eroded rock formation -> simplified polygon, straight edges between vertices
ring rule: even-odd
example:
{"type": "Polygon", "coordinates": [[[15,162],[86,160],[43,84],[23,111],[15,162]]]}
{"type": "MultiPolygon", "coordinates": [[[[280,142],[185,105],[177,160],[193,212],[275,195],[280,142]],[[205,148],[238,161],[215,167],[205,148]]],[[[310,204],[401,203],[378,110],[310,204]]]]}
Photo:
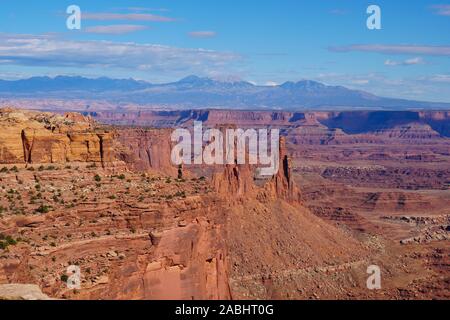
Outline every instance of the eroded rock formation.
{"type": "Polygon", "coordinates": [[[300,202],[301,198],[300,192],[294,181],[292,170],[292,161],[286,150],[286,144],[285,139],[283,136],[280,140],[279,157],[280,155],[279,163],[280,167],[277,173],[265,187],[266,193],[270,197],[274,199],[280,198],[290,202],[300,202]]]}
{"type": "Polygon", "coordinates": [[[172,175],[177,172],[176,167],[172,165],[171,158],[171,148],[172,150],[171,134],[172,130],[168,129],[120,129],[116,131],[116,154],[117,158],[122,160],[131,166],[135,170],[152,170],[166,173],[172,175]]]}
{"type": "Polygon", "coordinates": [[[21,164],[81,162],[106,163],[113,162],[111,149],[112,133],[101,131],[96,132],[93,127],[93,123],[91,119],[80,115],[68,114],[64,116],[28,111],[17,111],[10,109],[0,109],[0,125],[2,129],[0,133],[0,163],[8,163],[21,164]]]}
{"type": "MultiPolygon", "coordinates": [[[[392,250],[386,241],[370,234],[354,236],[353,229],[374,231],[376,211],[386,211],[395,218],[383,220],[382,227],[401,224],[403,232],[389,228],[396,237],[409,240],[408,225],[427,219],[396,220],[397,211],[425,210],[437,194],[416,198],[409,192],[386,191],[351,193],[350,187],[331,183],[334,178],[354,183],[358,176],[385,183],[392,173],[386,168],[360,166],[349,168],[312,167],[311,185],[307,190],[302,180],[302,195],[293,180],[300,165],[291,162],[284,139],[280,142],[280,170],[267,180],[255,179],[254,166],[231,165],[219,167],[211,182],[198,174],[177,176],[177,168],[170,168],[170,135],[168,130],[118,128],[100,129],[91,119],[75,114],[65,116],[1,110],[0,160],[6,168],[0,170],[0,234],[0,284],[36,283],[47,296],[70,299],[239,299],[398,298],[403,296],[398,287],[411,287],[404,275],[418,274],[421,281],[413,283],[414,291],[407,297],[448,297],[441,278],[447,273],[435,274],[429,269],[445,266],[448,220],[431,222],[418,238],[392,250]],[[367,291],[365,286],[367,266],[376,263],[386,268],[387,289],[380,294],[367,291]],[[82,269],[81,290],[69,290],[63,280],[69,265],[77,265],[82,269]],[[423,250],[417,246],[429,242],[443,246],[435,252],[423,250]],[[40,162],[55,164],[58,170],[34,170],[40,162]],[[105,166],[78,166],[80,162],[102,162],[105,166]],[[362,219],[355,207],[368,212],[367,219],[362,219]],[[334,200],[340,196],[346,199],[338,209],[334,200]],[[418,272],[414,268],[423,262],[422,253],[427,265],[418,272]],[[109,165],[116,167],[114,174],[107,169],[109,165]],[[340,228],[336,223],[345,223],[347,228],[340,228]],[[378,172],[378,180],[371,176],[378,172]]],[[[328,160],[337,157],[386,158],[381,149],[370,149],[362,139],[363,148],[357,150],[333,148],[347,140],[350,135],[339,129],[332,134],[319,122],[339,115],[321,114],[293,114],[271,113],[263,116],[249,114],[244,121],[294,122],[309,126],[313,135],[320,125],[319,136],[308,137],[299,131],[296,151],[306,159],[328,160]],[[332,152],[323,149],[318,146],[332,146],[332,152]]],[[[434,141],[436,137],[411,125],[412,131],[392,131],[387,135],[396,141],[412,139],[434,141]]],[[[448,148],[432,144],[437,160],[446,159],[448,148]]],[[[408,170],[403,173],[413,179],[430,180],[426,176],[408,170]]],[[[414,153],[404,155],[406,161],[417,161],[414,153]]],[[[212,120],[211,114],[198,113],[196,117],[212,120]]],[[[435,211],[448,210],[444,200],[435,211]]],[[[437,173],[445,183],[446,174],[437,173]]],[[[442,121],[437,114],[432,121],[442,121]]],[[[381,131],[377,139],[385,139],[381,131]]]]}

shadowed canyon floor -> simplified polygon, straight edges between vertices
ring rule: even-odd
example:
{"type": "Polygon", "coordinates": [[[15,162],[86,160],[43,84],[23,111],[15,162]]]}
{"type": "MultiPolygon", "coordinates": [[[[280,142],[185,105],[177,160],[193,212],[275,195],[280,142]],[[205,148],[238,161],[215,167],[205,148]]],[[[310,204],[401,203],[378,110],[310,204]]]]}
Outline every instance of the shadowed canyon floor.
{"type": "MultiPolygon", "coordinates": [[[[138,129],[131,114],[121,118],[122,127],[100,125],[89,116],[72,113],[64,115],[7,109],[0,109],[0,298],[8,295],[1,289],[4,284],[37,284],[44,294],[53,298],[80,299],[450,299],[449,225],[450,209],[450,148],[448,112],[410,115],[399,117],[383,113],[386,126],[375,125],[374,114],[362,114],[372,126],[364,130],[354,127],[352,116],[327,113],[296,114],[270,113],[216,113],[185,113],[182,122],[172,114],[149,116],[138,129]],[[255,181],[252,167],[235,165],[213,168],[175,168],[170,165],[170,128],[176,124],[188,127],[194,120],[203,120],[209,126],[232,124],[244,127],[277,127],[282,129],[281,155],[289,159],[289,168],[264,181],[255,181]],[[366,289],[367,269],[371,265],[379,265],[382,271],[382,289],[373,291],[366,289]],[[81,268],[81,289],[73,290],[66,287],[67,268],[75,264],[81,268]],[[168,128],[150,129],[145,126],[154,125],[168,128]]],[[[24,296],[19,286],[16,296],[24,296]]]]}

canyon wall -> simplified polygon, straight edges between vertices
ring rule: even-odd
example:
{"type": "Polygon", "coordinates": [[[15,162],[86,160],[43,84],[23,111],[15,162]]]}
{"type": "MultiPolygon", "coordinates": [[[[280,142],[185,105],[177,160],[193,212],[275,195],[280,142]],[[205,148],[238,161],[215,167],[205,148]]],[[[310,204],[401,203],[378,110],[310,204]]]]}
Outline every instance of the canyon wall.
{"type": "Polygon", "coordinates": [[[115,131],[116,153],[116,157],[128,164],[134,169],[143,171],[148,170],[153,170],[166,173],[172,175],[177,174],[177,168],[171,164],[171,153],[172,147],[171,136],[172,130],[168,129],[118,129],[115,131]]]}
{"type": "Polygon", "coordinates": [[[21,111],[15,111],[11,109],[0,109],[0,125],[2,129],[0,133],[0,163],[9,164],[29,164],[79,162],[106,163],[113,162],[112,141],[113,135],[108,132],[94,130],[93,123],[90,118],[79,115],[69,114],[62,116],[35,112],[21,111]]]}
{"type": "MultiPolygon", "coordinates": [[[[364,242],[351,231],[323,220],[322,215],[343,223],[349,218],[366,227],[371,225],[356,214],[327,199],[327,195],[341,193],[352,206],[360,205],[348,190],[350,184],[378,183],[380,188],[401,176],[410,176],[408,184],[393,187],[446,187],[449,172],[439,167],[448,164],[448,140],[443,136],[448,120],[448,113],[425,113],[401,114],[407,121],[401,121],[398,116],[363,112],[354,115],[324,112],[309,113],[200,111],[180,113],[139,114],[140,121],[160,126],[190,126],[194,120],[201,120],[211,127],[232,123],[233,127],[280,127],[286,136],[281,139],[279,154],[280,169],[274,176],[263,179],[256,176],[254,165],[237,165],[215,166],[212,180],[185,173],[182,179],[176,179],[177,169],[170,165],[171,129],[155,129],[132,127],[111,128],[97,125],[90,117],[75,114],[59,115],[1,109],[0,114],[0,162],[10,169],[0,173],[0,180],[6,188],[0,190],[0,233],[22,240],[0,253],[0,283],[36,283],[48,296],[71,299],[282,299],[351,298],[349,292],[359,292],[363,298],[373,294],[365,291],[366,267],[374,262],[389,267],[391,261],[374,261],[374,248],[385,254],[384,244],[371,236],[364,242]],[[401,153],[407,164],[430,160],[423,168],[407,169],[375,166],[369,168],[358,162],[355,167],[330,163],[335,158],[379,161],[396,158],[401,153]],[[21,166],[12,171],[13,164],[68,163],[73,162],[102,163],[105,168],[115,165],[120,176],[98,167],[62,165],[58,171],[46,170],[31,172],[21,166]],[[82,290],[68,290],[60,277],[72,263],[83,269],[82,290]],[[314,172],[310,182],[314,187],[306,190],[303,180],[301,193],[295,182],[302,165],[307,175],[314,172]],[[294,164],[286,148],[296,151],[294,160],[303,160],[294,164]],[[311,205],[311,198],[326,201],[311,205]],[[414,149],[412,143],[423,148],[414,149]]],[[[415,207],[426,208],[426,197],[415,199],[413,194],[394,193],[390,189],[388,195],[367,191],[361,196],[363,210],[390,212],[402,207],[405,211],[415,207]]],[[[134,114],[115,115],[116,120],[137,125],[134,114]]],[[[396,287],[393,293],[382,298],[399,296],[396,287]]],[[[391,259],[399,260],[396,250],[391,259]]],[[[445,197],[440,205],[445,208],[445,197]]]]}
{"type": "Polygon", "coordinates": [[[191,125],[192,121],[202,121],[208,126],[214,126],[220,124],[232,124],[243,127],[249,126],[253,127],[266,126],[288,128],[300,126],[321,125],[331,130],[340,129],[346,134],[378,133],[403,127],[413,124],[419,125],[420,130],[425,130],[430,134],[445,137],[450,137],[450,111],[347,111],[333,112],[321,111],[299,112],[277,111],[201,110],[187,110],[185,111],[173,111],[169,112],[161,111],[132,111],[124,113],[116,112],[96,112],[91,114],[95,119],[101,122],[113,124],[141,126],[170,127],[191,125]]]}
{"type": "Polygon", "coordinates": [[[90,117],[74,113],[59,115],[29,111],[16,110],[4,108],[0,110],[0,164],[60,164],[73,163],[100,164],[104,167],[116,167],[119,163],[123,163],[131,169],[138,170],[155,170],[172,174],[176,173],[176,168],[171,166],[170,155],[171,149],[170,130],[107,129],[99,127],[90,117]]]}

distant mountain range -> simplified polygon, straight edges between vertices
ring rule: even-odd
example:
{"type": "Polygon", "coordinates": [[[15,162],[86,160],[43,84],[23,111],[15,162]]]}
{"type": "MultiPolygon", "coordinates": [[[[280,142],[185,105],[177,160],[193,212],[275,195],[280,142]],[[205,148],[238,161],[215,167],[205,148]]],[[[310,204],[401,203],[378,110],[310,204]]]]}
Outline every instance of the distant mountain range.
{"type": "Polygon", "coordinates": [[[190,108],[265,109],[292,110],[313,109],[368,109],[391,110],[420,109],[450,109],[450,103],[438,103],[388,98],[380,97],[363,91],[353,90],[340,86],[329,86],[318,82],[307,80],[296,82],[287,82],[277,86],[260,86],[244,81],[227,82],[194,76],[190,76],[176,82],[164,84],[153,84],[148,82],[131,79],[114,79],[103,77],[94,79],[79,77],[58,76],[54,78],[46,77],[34,77],[27,79],[12,81],[0,80],[0,98],[6,99],[23,98],[104,100],[115,103],[130,103],[183,109],[190,108]]]}

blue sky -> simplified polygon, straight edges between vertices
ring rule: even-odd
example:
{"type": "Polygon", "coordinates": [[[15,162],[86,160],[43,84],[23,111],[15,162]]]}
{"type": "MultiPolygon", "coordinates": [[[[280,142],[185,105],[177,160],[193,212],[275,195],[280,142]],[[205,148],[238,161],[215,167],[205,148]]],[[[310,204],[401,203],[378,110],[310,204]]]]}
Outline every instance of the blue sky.
{"type": "Polygon", "coordinates": [[[450,2],[435,0],[397,1],[327,0],[318,1],[302,0],[205,0],[118,1],[51,0],[47,1],[3,0],[0,12],[0,78],[11,79],[40,75],[80,75],[92,77],[103,76],[143,79],[153,82],[174,81],[191,74],[222,79],[242,79],[259,84],[276,84],[290,80],[313,79],[329,84],[346,86],[367,91],[384,96],[450,102],[450,2]],[[82,30],[67,30],[66,25],[66,8],[73,4],[78,5],[82,12],[82,30]],[[366,10],[371,3],[381,7],[382,30],[369,30],[366,26],[367,15],[366,10]]]}

